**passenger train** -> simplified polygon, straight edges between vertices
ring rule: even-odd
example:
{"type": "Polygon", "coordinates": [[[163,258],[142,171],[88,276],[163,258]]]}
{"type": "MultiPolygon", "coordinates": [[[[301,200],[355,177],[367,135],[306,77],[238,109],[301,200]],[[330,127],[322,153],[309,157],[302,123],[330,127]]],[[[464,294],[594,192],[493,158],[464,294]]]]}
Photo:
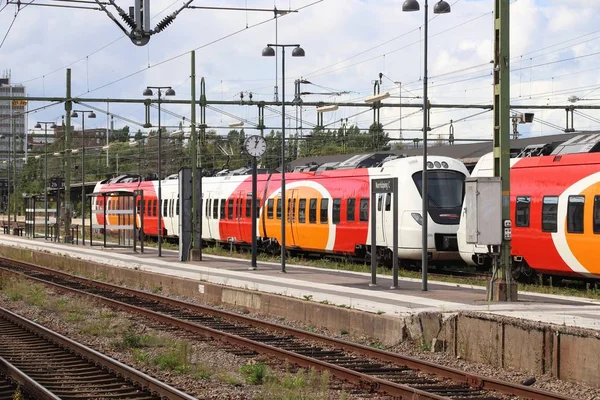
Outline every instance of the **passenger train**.
{"type": "MultiPolygon", "coordinates": [[[[600,153],[581,153],[577,154],[552,155],[511,159],[511,191],[510,210],[512,225],[511,251],[513,262],[513,273],[516,278],[532,279],[538,274],[593,278],[600,278],[600,264],[597,259],[600,246],[600,153]]],[[[466,244],[465,218],[461,218],[458,234],[459,251],[466,264],[489,267],[490,260],[485,247],[466,244]]],[[[472,172],[471,176],[493,176],[493,154],[489,153],[481,158],[472,172]]],[[[466,212],[463,207],[462,216],[466,212]]]]}
{"type": "MultiPolygon", "coordinates": [[[[399,244],[398,253],[401,264],[419,264],[421,257],[422,202],[420,193],[422,176],[422,157],[407,157],[386,161],[376,168],[343,169],[286,173],[286,247],[292,252],[326,254],[363,259],[370,258],[371,234],[376,235],[378,257],[382,263],[391,263],[392,247],[392,194],[379,194],[371,199],[371,183],[373,179],[394,177],[398,178],[399,193],[398,200],[399,208],[398,221],[399,244]],[[372,233],[369,221],[371,201],[377,201],[376,232],[372,233]]],[[[464,193],[464,181],[469,172],[460,161],[445,157],[430,157],[428,163],[429,231],[427,249],[431,263],[461,263],[456,237],[464,193]]],[[[247,245],[251,243],[251,175],[231,175],[202,178],[202,237],[204,241],[247,245]]],[[[142,181],[125,176],[97,183],[94,193],[143,191],[144,201],[138,204],[136,223],[138,228],[143,217],[144,234],[156,237],[158,226],[158,207],[162,207],[164,236],[177,237],[179,224],[178,179],[162,180],[162,204],[157,204],[158,181],[142,181]]],[[[257,183],[258,219],[256,233],[260,247],[264,250],[278,251],[281,238],[281,174],[258,174],[257,183]]],[[[104,225],[104,207],[107,207],[107,229],[119,223],[119,216],[111,211],[128,206],[123,197],[95,196],[92,201],[94,225],[104,225]]]]}

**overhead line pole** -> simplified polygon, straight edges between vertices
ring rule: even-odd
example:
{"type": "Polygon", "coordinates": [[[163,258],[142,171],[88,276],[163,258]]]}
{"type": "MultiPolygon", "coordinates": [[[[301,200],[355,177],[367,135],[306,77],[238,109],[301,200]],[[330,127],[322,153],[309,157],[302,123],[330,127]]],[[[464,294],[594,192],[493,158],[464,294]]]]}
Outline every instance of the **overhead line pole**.
{"type": "Polygon", "coordinates": [[[191,51],[191,149],[190,158],[191,164],[192,186],[192,248],[190,252],[190,261],[198,261],[202,260],[202,255],[200,231],[199,226],[201,224],[202,208],[202,198],[198,199],[197,194],[198,189],[197,185],[198,173],[199,173],[197,159],[198,149],[197,147],[198,143],[196,131],[196,84],[195,61],[195,51],[191,51]]]}
{"type": "Polygon", "coordinates": [[[72,109],[71,88],[71,69],[69,68],[66,72],[66,94],[65,109],[66,115],[65,138],[65,154],[64,175],[65,179],[64,202],[65,207],[64,220],[64,243],[72,243],[71,230],[71,202],[70,198],[71,172],[71,149],[72,145],[71,140],[71,113],[72,109]]]}
{"type": "Polygon", "coordinates": [[[516,283],[512,282],[511,263],[511,251],[510,238],[506,234],[510,226],[510,80],[509,49],[510,45],[509,18],[509,0],[495,0],[494,19],[495,30],[494,63],[494,146],[493,150],[494,160],[494,177],[501,177],[502,203],[502,216],[503,226],[498,227],[503,233],[500,249],[500,257],[497,277],[488,289],[492,291],[491,300],[496,301],[511,301],[516,300],[517,289],[516,283]]]}

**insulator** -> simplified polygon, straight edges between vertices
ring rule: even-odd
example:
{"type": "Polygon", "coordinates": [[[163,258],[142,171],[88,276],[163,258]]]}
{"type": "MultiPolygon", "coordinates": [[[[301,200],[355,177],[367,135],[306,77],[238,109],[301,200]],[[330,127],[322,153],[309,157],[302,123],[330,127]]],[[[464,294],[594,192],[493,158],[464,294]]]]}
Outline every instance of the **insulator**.
{"type": "Polygon", "coordinates": [[[121,18],[122,18],[127,25],[132,29],[135,29],[136,27],[136,26],[135,22],[132,17],[125,13],[120,13],[121,18]]]}
{"type": "Polygon", "coordinates": [[[173,16],[166,16],[162,21],[158,23],[155,29],[155,31],[156,33],[160,32],[173,22],[174,18],[173,16]]]}

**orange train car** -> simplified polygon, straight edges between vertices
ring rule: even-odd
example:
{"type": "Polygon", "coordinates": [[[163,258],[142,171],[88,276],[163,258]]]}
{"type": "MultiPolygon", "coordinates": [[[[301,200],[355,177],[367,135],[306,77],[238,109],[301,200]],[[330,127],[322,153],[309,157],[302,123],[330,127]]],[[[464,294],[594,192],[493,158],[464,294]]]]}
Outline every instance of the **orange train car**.
{"type": "MultiPolygon", "coordinates": [[[[576,154],[553,155],[515,159],[511,159],[511,212],[512,230],[511,253],[513,261],[513,275],[518,278],[532,278],[539,274],[577,277],[600,278],[600,264],[598,260],[598,248],[600,248],[600,153],[580,153],[576,154]]],[[[490,260],[484,247],[466,244],[465,221],[461,221],[458,233],[459,247],[462,258],[470,265],[489,265],[490,260]]],[[[473,171],[472,176],[493,176],[493,154],[488,154],[481,158],[473,171]]]]}

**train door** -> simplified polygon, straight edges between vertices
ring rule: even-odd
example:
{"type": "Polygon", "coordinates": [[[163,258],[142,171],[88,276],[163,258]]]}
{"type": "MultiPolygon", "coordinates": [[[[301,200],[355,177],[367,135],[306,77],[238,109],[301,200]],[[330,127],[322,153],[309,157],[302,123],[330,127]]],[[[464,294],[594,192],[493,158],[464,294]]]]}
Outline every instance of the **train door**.
{"type": "Polygon", "coordinates": [[[386,241],[385,222],[386,224],[386,199],[389,194],[376,194],[376,239],[378,245],[385,245],[386,241]]]}
{"type": "Polygon", "coordinates": [[[297,207],[298,201],[299,203],[298,197],[299,193],[298,189],[293,189],[288,191],[287,195],[287,212],[286,216],[287,220],[287,226],[290,226],[285,230],[290,232],[289,238],[291,239],[289,243],[286,243],[286,245],[293,246],[298,246],[298,241],[299,235],[298,228],[297,207]]]}
{"type": "Polygon", "coordinates": [[[249,236],[246,227],[247,226],[246,219],[244,219],[245,207],[245,193],[242,191],[237,191],[234,195],[236,199],[234,204],[236,209],[235,214],[235,220],[237,227],[236,231],[237,241],[248,241],[247,239],[249,236]]]}
{"type": "Polygon", "coordinates": [[[202,232],[204,238],[212,238],[212,231],[211,233],[212,225],[212,203],[214,200],[210,192],[203,193],[205,205],[204,214],[202,220],[202,232]]]}

